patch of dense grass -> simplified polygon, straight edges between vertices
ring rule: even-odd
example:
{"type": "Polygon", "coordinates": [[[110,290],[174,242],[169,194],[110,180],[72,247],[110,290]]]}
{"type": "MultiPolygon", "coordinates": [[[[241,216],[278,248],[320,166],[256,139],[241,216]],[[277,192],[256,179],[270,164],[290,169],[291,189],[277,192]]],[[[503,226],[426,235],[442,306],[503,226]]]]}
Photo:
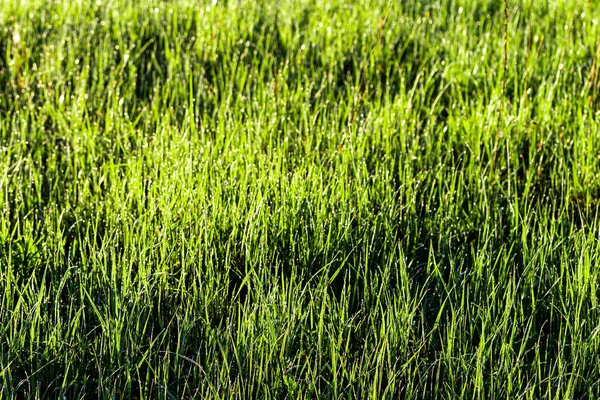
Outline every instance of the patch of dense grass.
{"type": "Polygon", "coordinates": [[[233,1],[26,1],[0,0],[0,394],[8,398],[478,398],[596,398],[600,396],[599,221],[600,180],[599,5],[583,1],[509,1],[506,72],[503,68],[504,2],[499,0],[233,1]]]}

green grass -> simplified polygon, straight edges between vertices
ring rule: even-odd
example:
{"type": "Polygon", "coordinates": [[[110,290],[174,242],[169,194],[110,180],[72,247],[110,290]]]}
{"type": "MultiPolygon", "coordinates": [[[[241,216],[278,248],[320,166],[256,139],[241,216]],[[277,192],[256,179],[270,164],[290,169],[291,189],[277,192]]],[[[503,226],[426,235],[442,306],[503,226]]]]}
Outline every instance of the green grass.
{"type": "Polygon", "coordinates": [[[508,1],[507,63],[504,69],[504,0],[430,0],[170,1],[90,0],[70,1],[0,0],[0,398],[298,398],[591,399],[600,397],[600,222],[597,215],[600,204],[600,6],[595,0],[508,1]]]}

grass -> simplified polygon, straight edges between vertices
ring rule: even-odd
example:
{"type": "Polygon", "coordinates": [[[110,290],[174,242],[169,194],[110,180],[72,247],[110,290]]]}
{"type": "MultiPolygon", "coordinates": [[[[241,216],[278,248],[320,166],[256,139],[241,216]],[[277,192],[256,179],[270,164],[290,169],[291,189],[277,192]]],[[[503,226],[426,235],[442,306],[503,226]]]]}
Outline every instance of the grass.
{"type": "Polygon", "coordinates": [[[223,1],[134,2],[129,0],[68,1],[0,0],[0,396],[4,398],[365,398],[580,399],[600,397],[600,269],[600,186],[599,5],[589,0],[507,1],[509,20],[505,20],[505,0],[223,1]]]}

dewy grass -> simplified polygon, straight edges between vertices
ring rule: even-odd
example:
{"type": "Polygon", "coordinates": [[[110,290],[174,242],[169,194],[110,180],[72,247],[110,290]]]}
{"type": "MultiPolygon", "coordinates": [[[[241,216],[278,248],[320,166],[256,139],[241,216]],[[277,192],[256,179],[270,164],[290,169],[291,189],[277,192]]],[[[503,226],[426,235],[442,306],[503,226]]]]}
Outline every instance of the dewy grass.
{"type": "Polygon", "coordinates": [[[600,397],[600,250],[598,213],[600,194],[599,66],[600,7],[594,1],[510,1],[504,74],[504,0],[214,1],[133,2],[128,0],[72,1],[0,0],[0,396],[4,398],[390,398],[555,399],[600,397]]]}

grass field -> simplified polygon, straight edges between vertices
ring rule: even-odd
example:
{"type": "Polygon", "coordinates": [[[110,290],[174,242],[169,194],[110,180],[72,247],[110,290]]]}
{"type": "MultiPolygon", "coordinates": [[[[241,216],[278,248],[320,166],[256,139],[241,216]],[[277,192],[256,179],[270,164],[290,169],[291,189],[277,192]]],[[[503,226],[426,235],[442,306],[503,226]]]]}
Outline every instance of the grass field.
{"type": "Polygon", "coordinates": [[[0,0],[0,398],[188,399],[207,398],[600,399],[600,24],[600,3],[581,0],[310,0],[262,1],[0,0]]]}

